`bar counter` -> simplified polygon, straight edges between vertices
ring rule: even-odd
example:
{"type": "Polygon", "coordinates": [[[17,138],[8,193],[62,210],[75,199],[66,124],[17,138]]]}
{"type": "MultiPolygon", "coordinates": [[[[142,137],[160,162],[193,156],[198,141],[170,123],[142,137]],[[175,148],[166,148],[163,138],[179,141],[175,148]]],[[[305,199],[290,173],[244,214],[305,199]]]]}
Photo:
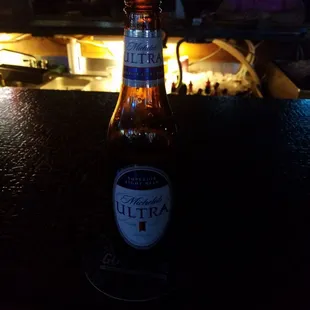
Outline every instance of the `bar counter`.
{"type": "Polygon", "coordinates": [[[105,297],[94,289],[86,280],[81,262],[89,243],[105,230],[104,224],[106,210],[113,207],[108,200],[103,176],[106,165],[105,137],[108,123],[117,99],[117,94],[70,91],[49,91],[14,88],[1,88],[0,93],[0,178],[1,182],[0,211],[0,309],[37,309],[74,308],[78,309],[155,308],[167,306],[189,309],[204,306],[210,309],[309,309],[310,269],[310,184],[309,177],[310,155],[310,100],[291,101],[189,96],[171,96],[170,101],[179,126],[178,184],[182,190],[178,192],[180,203],[176,207],[181,225],[175,246],[179,254],[177,264],[180,287],[162,300],[148,304],[122,303],[105,297]]]}

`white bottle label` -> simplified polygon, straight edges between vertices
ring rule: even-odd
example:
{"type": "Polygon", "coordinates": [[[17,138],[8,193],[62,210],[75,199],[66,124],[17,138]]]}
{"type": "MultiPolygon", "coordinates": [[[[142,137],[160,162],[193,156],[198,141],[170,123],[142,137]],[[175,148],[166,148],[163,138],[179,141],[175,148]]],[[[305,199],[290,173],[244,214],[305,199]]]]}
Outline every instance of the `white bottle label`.
{"type": "Polygon", "coordinates": [[[114,183],[113,197],[114,201],[114,211],[115,217],[119,231],[127,244],[137,249],[148,249],[152,247],[164,236],[169,220],[171,208],[171,188],[169,180],[165,173],[160,170],[151,167],[139,166],[133,166],[120,171],[117,176],[114,183]]]}
{"type": "Polygon", "coordinates": [[[134,30],[124,34],[124,62],[123,77],[125,85],[136,87],[143,87],[146,85],[155,86],[164,82],[163,52],[162,38],[160,31],[149,32],[147,37],[143,36],[143,32],[135,31],[134,30]]]}

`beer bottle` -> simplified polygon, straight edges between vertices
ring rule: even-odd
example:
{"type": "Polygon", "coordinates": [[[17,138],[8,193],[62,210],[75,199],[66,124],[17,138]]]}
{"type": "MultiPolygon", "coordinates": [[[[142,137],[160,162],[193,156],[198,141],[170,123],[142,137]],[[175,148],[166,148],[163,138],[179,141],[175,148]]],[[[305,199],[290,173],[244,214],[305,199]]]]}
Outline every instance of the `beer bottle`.
{"type": "Polygon", "coordinates": [[[117,235],[113,241],[117,253],[121,255],[120,259],[141,265],[158,259],[160,255],[166,253],[173,200],[173,176],[175,157],[175,141],[177,129],[168,100],[165,88],[164,78],[162,34],[160,26],[160,0],[126,0],[124,11],[126,15],[124,34],[124,53],[123,80],[118,100],[109,125],[107,141],[109,160],[109,167],[112,172],[110,176],[113,207],[117,235]]]}

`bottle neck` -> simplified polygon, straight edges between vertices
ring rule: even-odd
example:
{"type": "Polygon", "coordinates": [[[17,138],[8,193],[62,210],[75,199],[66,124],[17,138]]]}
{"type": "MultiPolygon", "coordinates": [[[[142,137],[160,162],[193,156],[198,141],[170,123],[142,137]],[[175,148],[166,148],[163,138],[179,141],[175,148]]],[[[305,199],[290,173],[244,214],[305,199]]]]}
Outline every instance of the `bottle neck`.
{"type": "Polygon", "coordinates": [[[125,9],[126,17],[124,33],[124,59],[123,80],[124,86],[135,87],[156,87],[164,84],[164,79],[162,35],[160,25],[160,9],[159,7],[160,1],[156,0],[131,0],[129,1],[125,1],[126,6],[125,9]]]}
{"type": "Polygon", "coordinates": [[[125,1],[125,6],[124,11],[126,15],[125,22],[125,29],[140,30],[161,30],[160,19],[161,10],[160,5],[161,1],[155,0],[131,0],[129,1],[125,1]]]}

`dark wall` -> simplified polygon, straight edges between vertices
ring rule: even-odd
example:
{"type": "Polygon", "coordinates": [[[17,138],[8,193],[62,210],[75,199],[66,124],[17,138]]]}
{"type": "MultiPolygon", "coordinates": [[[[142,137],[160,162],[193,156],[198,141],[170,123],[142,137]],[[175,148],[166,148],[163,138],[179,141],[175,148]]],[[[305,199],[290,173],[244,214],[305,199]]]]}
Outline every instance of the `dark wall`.
{"type": "Polygon", "coordinates": [[[222,1],[223,0],[182,0],[183,5],[186,13],[186,17],[187,19],[191,19],[195,17],[199,17],[201,12],[205,10],[212,12],[216,11],[216,10],[222,1]]]}
{"type": "MultiPolygon", "coordinates": [[[[108,16],[112,14],[111,12],[118,10],[121,12],[124,5],[124,0],[74,0],[69,2],[68,0],[34,0],[33,4],[34,8],[35,14],[62,14],[68,11],[80,11],[83,15],[98,16],[96,15],[104,16],[108,16]]],[[[162,6],[162,7],[166,12],[170,11],[174,11],[175,7],[175,0],[164,0],[162,6]]]]}
{"type": "MultiPolygon", "coordinates": [[[[219,6],[223,0],[181,0],[184,6],[186,14],[187,19],[191,19],[195,17],[199,17],[200,13],[205,10],[212,12],[216,11],[219,6]]],[[[302,0],[305,6],[306,10],[306,16],[307,14],[306,20],[310,22],[310,0],[302,0]]]]}

